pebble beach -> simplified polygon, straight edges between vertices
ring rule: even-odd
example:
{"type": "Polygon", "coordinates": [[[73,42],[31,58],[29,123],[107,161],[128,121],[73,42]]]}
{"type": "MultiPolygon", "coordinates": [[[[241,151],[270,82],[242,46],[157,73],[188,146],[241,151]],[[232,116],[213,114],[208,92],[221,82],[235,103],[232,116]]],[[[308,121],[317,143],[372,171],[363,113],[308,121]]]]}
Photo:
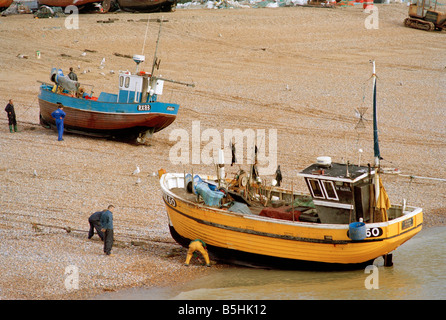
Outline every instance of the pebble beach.
{"type": "MultiPolygon", "coordinates": [[[[403,27],[408,9],[406,4],[395,3],[387,5],[377,5],[379,26],[371,29],[366,27],[369,15],[359,6],[328,8],[303,7],[219,9],[179,9],[174,12],[145,14],[117,13],[79,15],[78,28],[67,28],[66,18],[35,19],[29,14],[0,17],[0,101],[5,107],[9,99],[14,100],[19,132],[9,133],[6,112],[0,111],[0,300],[20,300],[91,299],[103,293],[134,287],[156,287],[177,285],[229,266],[217,264],[208,269],[195,262],[189,268],[183,265],[187,252],[171,238],[158,178],[158,170],[214,174],[214,167],[201,164],[175,164],[169,151],[178,143],[172,134],[179,129],[191,132],[193,121],[199,121],[200,130],[215,129],[223,135],[225,129],[277,130],[277,164],[281,166],[284,187],[307,192],[297,173],[312,163],[320,156],[330,156],[335,161],[358,162],[358,150],[362,148],[361,163],[373,163],[371,60],[375,60],[378,79],[377,96],[382,166],[402,173],[381,175],[392,203],[401,203],[405,198],[408,205],[423,207],[425,228],[446,224],[446,197],[445,192],[446,164],[446,32],[427,32],[403,27]],[[155,134],[146,146],[66,133],[63,141],[57,141],[57,133],[39,125],[38,81],[49,81],[50,68],[75,69],[80,82],[93,85],[96,97],[102,91],[117,93],[118,70],[136,70],[130,55],[143,53],[147,58],[143,69],[150,70],[159,28],[158,19],[164,20],[158,51],[161,64],[158,73],[167,78],[196,84],[193,88],[166,83],[162,100],[181,104],[176,122],[155,134]],[[103,255],[103,244],[97,235],[88,241],[88,218],[93,212],[105,209],[110,204],[114,205],[115,240],[112,257],[103,255]],[[359,107],[364,111],[363,127],[354,113],[359,107]],[[79,275],[77,283],[70,280],[75,272],[79,275]],[[138,165],[141,173],[132,174],[138,165]],[[112,18],[114,23],[101,23],[112,18]]],[[[238,168],[227,168],[227,175],[234,174],[238,168]]],[[[207,145],[202,139],[201,148],[207,145]]]]}

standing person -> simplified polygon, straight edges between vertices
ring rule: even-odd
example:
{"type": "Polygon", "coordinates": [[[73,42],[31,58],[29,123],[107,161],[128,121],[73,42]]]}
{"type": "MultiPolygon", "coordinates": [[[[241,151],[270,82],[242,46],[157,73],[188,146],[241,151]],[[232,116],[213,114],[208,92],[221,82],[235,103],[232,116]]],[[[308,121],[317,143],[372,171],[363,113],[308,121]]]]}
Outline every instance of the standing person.
{"type": "Polygon", "coordinates": [[[206,250],[206,246],[205,242],[199,239],[197,239],[190,242],[185,263],[186,266],[189,266],[189,263],[195,251],[199,251],[203,256],[206,262],[206,266],[210,268],[210,261],[209,256],[206,250]]]}
{"type": "Polygon", "coordinates": [[[55,120],[58,133],[58,141],[63,141],[64,122],[64,117],[65,119],[66,114],[63,110],[63,106],[61,103],[57,103],[58,105],[58,109],[52,112],[51,115],[55,120]]]}
{"type": "Polygon", "coordinates": [[[72,67],[69,68],[70,72],[68,75],[69,78],[74,81],[78,81],[78,77],[77,76],[74,72],[72,67]]]}
{"type": "Polygon", "coordinates": [[[114,256],[111,254],[111,250],[113,245],[113,216],[112,211],[115,207],[113,205],[109,205],[107,209],[103,212],[101,216],[100,221],[102,227],[101,231],[104,232],[104,253],[109,256],[114,256]]]}
{"type": "Polygon", "coordinates": [[[8,120],[9,125],[10,133],[17,132],[17,125],[15,111],[12,98],[11,100],[10,98],[9,102],[6,107],[5,110],[7,112],[8,120]],[[14,128],[14,132],[13,130],[14,128]]]}
{"type": "Polygon", "coordinates": [[[90,229],[88,235],[88,239],[90,239],[92,238],[94,234],[94,230],[96,229],[96,232],[103,242],[104,240],[104,235],[101,229],[101,222],[100,222],[102,214],[105,210],[101,211],[99,211],[92,214],[89,218],[90,229]]]}

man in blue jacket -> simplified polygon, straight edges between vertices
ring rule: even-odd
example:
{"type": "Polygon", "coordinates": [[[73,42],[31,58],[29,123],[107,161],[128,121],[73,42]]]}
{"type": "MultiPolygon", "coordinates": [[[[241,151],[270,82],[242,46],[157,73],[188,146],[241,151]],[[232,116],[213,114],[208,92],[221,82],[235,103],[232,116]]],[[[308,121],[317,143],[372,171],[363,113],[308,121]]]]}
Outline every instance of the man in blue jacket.
{"type": "Polygon", "coordinates": [[[107,209],[102,214],[100,220],[102,228],[101,230],[104,234],[104,253],[109,256],[111,255],[111,251],[113,244],[113,216],[112,211],[115,207],[113,205],[109,205],[107,209]]]}
{"type": "Polygon", "coordinates": [[[58,133],[58,141],[63,141],[63,137],[62,139],[64,128],[64,119],[66,115],[66,114],[63,110],[63,106],[61,103],[57,103],[58,105],[58,109],[52,112],[51,115],[55,120],[58,133]]]}

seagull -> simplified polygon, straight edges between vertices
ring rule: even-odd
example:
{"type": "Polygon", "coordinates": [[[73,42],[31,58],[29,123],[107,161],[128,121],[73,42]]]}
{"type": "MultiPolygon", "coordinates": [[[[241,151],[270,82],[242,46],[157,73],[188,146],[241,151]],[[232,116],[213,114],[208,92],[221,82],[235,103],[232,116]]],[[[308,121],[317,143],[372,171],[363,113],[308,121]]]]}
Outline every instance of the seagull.
{"type": "Polygon", "coordinates": [[[33,176],[37,177],[37,172],[34,168],[33,175],[33,176]]]}
{"type": "Polygon", "coordinates": [[[136,168],[132,174],[135,175],[139,173],[140,173],[140,169],[139,166],[136,166],[136,168]]]}
{"type": "Polygon", "coordinates": [[[368,108],[362,108],[356,109],[355,107],[355,117],[359,119],[359,120],[363,120],[370,121],[370,119],[365,118],[364,115],[367,109],[368,108]]]}
{"type": "Polygon", "coordinates": [[[141,183],[141,179],[139,178],[138,178],[135,183],[135,185],[137,185],[141,183]]]}
{"type": "Polygon", "coordinates": [[[82,56],[86,56],[86,52],[84,52],[80,55],[82,56]]]}

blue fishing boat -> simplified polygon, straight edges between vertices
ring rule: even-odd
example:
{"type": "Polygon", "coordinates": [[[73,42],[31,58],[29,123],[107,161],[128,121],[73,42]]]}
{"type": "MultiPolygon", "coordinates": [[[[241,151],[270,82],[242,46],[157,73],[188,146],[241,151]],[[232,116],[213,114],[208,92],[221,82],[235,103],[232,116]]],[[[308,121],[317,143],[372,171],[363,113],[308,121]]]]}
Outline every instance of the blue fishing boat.
{"type": "Polygon", "coordinates": [[[133,59],[137,65],[135,74],[125,70],[119,73],[119,89],[117,94],[102,91],[98,97],[93,96],[93,89],[92,85],[90,92],[86,92],[86,86],[72,80],[60,70],[52,69],[50,78],[52,83],[41,82],[40,91],[38,98],[40,109],[40,125],[56,130],[55,120],[51,117],[51,113],[58,108],[58,103],[63,104],[66,115],[64,125],[65,131],[89,135],[131,140],[144,144],[151,135],[169,126],[176,118],[180,105],[172,103],[158,101],[163,92],[164,82],[171,82],[191,86],[195,85],[163,78],[153,75],[155,67],[159,67],[159,61],[156,57],[156,51],[151,73],[138,70],[139,64],[145,60],[144,55],[134,55],[133,59]]]}

